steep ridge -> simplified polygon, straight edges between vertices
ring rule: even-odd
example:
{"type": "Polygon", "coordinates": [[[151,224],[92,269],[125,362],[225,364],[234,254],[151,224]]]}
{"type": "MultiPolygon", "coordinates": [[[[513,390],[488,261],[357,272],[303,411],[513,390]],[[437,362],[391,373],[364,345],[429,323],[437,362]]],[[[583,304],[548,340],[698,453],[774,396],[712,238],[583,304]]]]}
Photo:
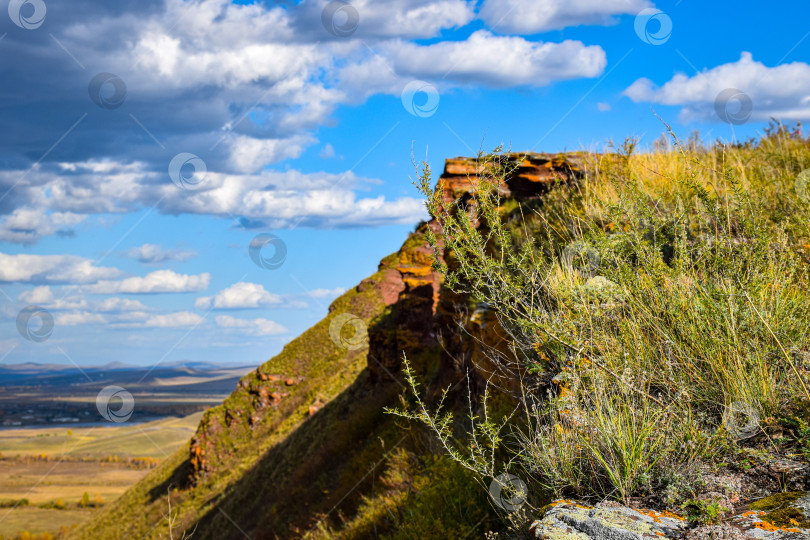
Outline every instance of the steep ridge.
{"type": "MultiPolygon", "coordinates": [[[[438,512],[423,537],[440,537],[486,525],[486,495],[462,493],[467,509],[423,509],[426,498],[411,497],[425,470],[454,470],[438,456],[414,463],[416,457],[431,454],[430,437],[416,427],[405,425],[383,411],[384,406],[396,406],[404,390],[399,371],[405,354],[433,397],[446,387],[457,389],[468,374],[484,363],[481,344],[497,348],[506,338],[484,306],[478,306],[442,287],[440,277],[432,268],[432,252],[424,239],[428,228],[438,232],[438,223],[421,223],[398,251],[382,260],[377,272],[333,302],[326,317],[286,346],[282,352],[241,379],[231,397],[205,414],[188,448],[172,456],[88,524],[75,531],[71,538],[182,538],[184,530],[196,539],[325,537],[363,537],[401,526],[407,512],[438,512]],[[379,496],[381,487],[388,492],[386,513],[369,507],[379,496]]],[[[555,184],[569,182],[580,175],[575,157],[538,154],[508,154],[515,170],[500,191],[504,197],[520,200],[540,197],[555,184]]],[[[467,197],[479,178],[476,159],[449,159],[436,187],[446,203],[467,197]]],[[[462,475],[450,478],[438,473],[428,483],[453,489],[470,480],[462,475]]]]}

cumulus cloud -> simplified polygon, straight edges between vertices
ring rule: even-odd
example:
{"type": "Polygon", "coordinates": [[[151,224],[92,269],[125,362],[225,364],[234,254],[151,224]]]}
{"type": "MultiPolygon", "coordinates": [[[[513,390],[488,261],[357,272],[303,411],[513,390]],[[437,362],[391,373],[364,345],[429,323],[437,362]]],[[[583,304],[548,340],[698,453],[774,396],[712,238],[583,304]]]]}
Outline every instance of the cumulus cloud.
{"type": "Polygon", "coordinates": [[[235,330],[246,334],[258,336],[276,335],[286,333],[287,329],[281,325],[268,319],[260,318],[250,320],[246,319],[242,319],[224,315],[219,315],[215,320],[217,325],[222,328],[235,330]]]}
{"type": "Polygon", "coordinates": [[[90,294],[117,294],[121,293],[132,294],[172,293],[199,292],[208,288],[211,277],[210,273],[195,275],[180,274],[170,270],[159,270],[142,277],[133,277],[114,281],[106,280],[90,285],[84,286],[83,291],[90,294]]]}
{"type": "MultiPolygon", "coordinates": [[[[475,16],[474,8],[475,2],[470,0],[355,0],[351,2],[357,13],[355,36],[359,38],[428,38],[437,36],[443,29],[463,26],[470,22],[475,16]]],[[[320,27],[322,22],[328,24],[335,21],[338,26],[346,25],[347,11],[336,13],[336,21],[322,20],[323,9],[329,4],[330,0],[316,0],[302,3],[292,13],[294,26],[322,39],[335,38],[320,27]]]]}
{"type": "Polygon", "coordinates": [[[158,245],[146,243],[140,246],[134,247],[120,253],[125,257],[131,258],[145,264],[156,264],[171,261],[185,261],[197,256],[196,252],[191,250],[171,249],[166,249],[158,245]]]}
{"type": "Polygon", "coordinates": [[[604,50],[598,46],[585,46],[582,42],[569,40],[558,43],[535,42],[512,36],[496,36],[484,29],[472,34],[467,40],[455,42],[441,42],[429,45],[419,45],[412,43],[403,43],[393,52],[395,69],[400,73],[422,78],[446,78],[463,83],[473,83],[496,87],[528,86],[544,86],[559,80],[596,77],[602,73],[607,62],[604,50]]]}
{"type": "Polygon", "coordinates": [[[196,326],[203,322],[204,318],[192,312],[178,312],[151,316],[147,320],[143,322],[143,326],[148,327],[170,328],[189,327],[196,326]]]}
{"type": "Polygon", "coordinates": [[[321,13],[328,0],[274,6],[263,3],[244,5],[225,0],[203,0],[191,3],[180,0],[149,1],[110,10],[99,0],[83,0],[68,11],[61,6],[49,8],[49,18],[60,22],[53,35],[87,70],[79,70],[47,33],[10,34],[4,41],[5,59],[0,71],[4,79],[31,83],[31,88],[17,88],[22,103],[12,113],[28,131],[25,137],[0,134],[3,148],[26,168],[33,148],[47,149],[81,118],[72,136],[74,144],[54,147],[46,161],[82,161],[99,155],[147,161],[156,170],[165,169],[167,157],[151,136],[164,146],[200,154],[212,170],[231,172],[256,172],[269,164],[300,155],[304,148],[317,141],[312,132],[325,122],[337,106],[355,99],[338,89],[336,78],[341,66],[373,55],[365,41],[434,37],[443,29],[464,25],[474,18],[473,2],[462,0],[360,0],[354,4],[361,21],[352,39],[337,39],[325,29],[321,13]],[[86,96],[90,77],[103,70],[115,73],[126,85],[126,115],[101,114],[86,96]],[[94,14],[94,30],[88,32],[86,16],[77,16],[82,9],[94,14]],[[144,137],[143,125],[153,135],[144,137]],[[109,39],[124,34],[127,40],[109,39]],[[104,135],[114,128],[116,137],[104,135]]]}
{"type": "Polygon", "coordinates": [[[57,326],[73,326],[89,324],[103,324],[107,322],[105,317],[99,314],[85,311],[77,311],[73,312],[60,313],[55,316],[54,323],[57,326]]]}
{"type": "MultiPolygon", "coordinates": [[[[337,174],[320,172],[304,173],[297,171],[264,171],[254,174],[229,174],[209,172],[195,191],[186,191],[167,181],[166,175],[149,171],[146,163],[119,163],[108,160],[61,164],[49,171],[41,169],[29,174],[30,183],[25,190],[25,196],[31,205],[42,205],[55,212],[98,213],[122,213],[156,205],[157,211],[170,215],[189,214],[212,215],[231,219],[236,216],[249,219],[252,223],[277,228],[299,225],[318,227],[364,226],[391,223],[412,223],[425,217],[424,203],[411,196],[389,201],[385,197],[359,198],[355,190],[378,184],[379,180],[357,176],[352,172],[337,174]]],[[[127,250],[124,255],[146,262],[160,262],[171,259],[180,260],[189,253],[178,250],[167,250],[148,244],[127,250]]],[[[14,178],[13,174],[0,172],[0,182],[14,178]]]]}
{"type": "Polygon", "coordinates": [[[213,307],[215,309],[252,309],[282,304],[282,299],[280,296],[266,291],[262,285],[248,282],[239,282],[221,291],[212,297],[204,297],[198,298],[195,302],[195,308],[202,309],[209,309],[213,307]]]}
{"type": "MultiPolygon", "coordinates": [[[[268,171],[268,166],[299,157],[310,145],[322,145],[326,157],[334,153],[316,137],[318,128],[331,122],[336,107],[361,103],[377,93],[397,97],[412,79],[441,81],[442,89],[477,84],[495,87],[547,85],[559,80],[600,75],[606,66],[604,50],[575,41],[537,42],[479,31],[459,43],[442,39],[442,31],[467,25],[476,17],[474,0],[357,0],[351,4],[359,16],[356,32],[339,40],[325,28],[321,13],[329,0],[241,5],[227,0],[151,0],[113,5],[99,0],[77,0],[69,5],[49,5],[48,19],[61,22],[49,32],[10,33],[3,41],[4,55],[0,77],[15,82],[15,91],[6,103],[6,120],[16,129],[0,131],[0,239],[27,245],[49,235],[69,235],[92,214],[134,212],[157,204],[157,212],[246,218],[256,225],[330,227],[411,223],[425,216],[422,201],[412,198],[389,199],[357,195],[354,175],[268,171]],[[178,152],[193,152],[205,162],[209,174],[197,192],[182,191],[168,180],[168,161],[178,152]],[[118,111],[103,111],[88,98],[88,84],[93,73],[112,71],[127,85],[126,100],[118,111]],[[87,31],[86,13],[94,13],[93,31],[87,31]],[[431,44],[416,44],[422,38],[433,38],[431,44]]],[[[606,0],[594,5],[583,0],[525,6],[516,0],[521,20],[535,26],[583,23],[647,5],[639,0],[606,0]]],[[[487,0],[480,11],[486,21],[505,6],[487,0]]]]}
{"type": "Polygon", "coordinates": [[[50,286],[38,286],[33,289],[21,292],[17,299],[20,301],[29,304],[35,304],[40,305],[49,304],[54,301],[55,297],[50,286]]]}
{"type": "Polygon", "coordinates": [[[751,118],[755,120],[766,120],[772,117],[787,120],[810,119],[810,64],[799,62],[770,67],[754,60],[751,53],[744,51],[737,62],[724,64],[701,72],[691,77],[684,74],[678,74],[660,87],[647,78],[637,79],[623,94],[636,102],[647,102],[668,105],[678,105],[682,107],[680,118],[683,122],[695,121],[720,122],[715,110],[715,101],[720,93],[729,88],[738,89],[749,96],[753,104],[751,118]]]}
{"type": "Polygon", "coordinates": [[[95,310],[102,312],[116,313],[129,312],[136,312],[147,311],[151,308],[149,308],[139,301],[135,300],[115,297],[110,297],[94,304],[95,310]]]}
{"type": "Polygon", "coordinates": [[[347,289],[340,287],[332,289],[328,289],[320,288],[309,291],[308,293],[311,297],[318,298],[332,298],[337,297],[345,293],[347,289]]]}
{"type": "Polygon", "coordinates": [[[94,312],[118,314],[126,312],[146,311],[150,309],[139,301],[131,299],[112,297],[101,300],[89,301],[76,292],[74,288],[68,287],[67,291],[63,290],[56,294],[50,286],[45,285],[21,292],[16,299],[23,304],[38,305],[50,310],[88,310],[94,312]]]}
{"type": "Polygon", "coordinates": [[[49,212],[42,208],[18,208],[4,218],[0,224],[0,240],[22,244],[34,244],[42,237],[56,234],[64,236],[70,236],[74,234],[73,227],[85,220],[86,216],[69,212],[49,212]]]}
{"type": "Polygon", "coordinates": [[[235,171],[246,172],[257,171],[267,164],[299,157],[306,147],[315,142],[316,138],[306,135],[300,135],[282,139],[258,139],[247,136],[236,136],[227,141],[230,148],[230,164],[235,171]]]}
{"type": "Polygon", "coordinates": [[[322,159],[330,159],[335,157],[335,151],[333,146],[329,143],[325,144],[319,153],[319,157],[322,159]]]}
{"type": "Polygon", "coordinates": [[[636,14],[641,10],[652,6],[651,2],[642,0],[484,0],[479,11],[480,18],[491,28],[500,32],[520,34],[532,34],[581,25],[606,25],[615,24],[617,15],[636,14]]]}
{"type": "Polygon", "coordinates": [[[97,267],[92,260],[72,255],[37,255],[19,254],[15,255],[0,253],[0,282],[55,283],[90,283],[103,279],[115,278],[121,276],[122,272],[116,268],[102,267],[97,267]]]}

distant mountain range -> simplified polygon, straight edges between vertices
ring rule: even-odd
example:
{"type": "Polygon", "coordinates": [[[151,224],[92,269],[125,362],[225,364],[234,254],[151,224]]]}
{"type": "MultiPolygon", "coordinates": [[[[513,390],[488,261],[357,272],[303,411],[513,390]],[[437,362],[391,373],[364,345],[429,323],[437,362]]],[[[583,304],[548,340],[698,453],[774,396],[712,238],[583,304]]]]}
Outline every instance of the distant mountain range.
{"type": "Polygon", "coordinates": [[[165,381],[188,376],[199,378],[199,382],[215,380],[219,381],[225,376],[231,376],[236,381],[240,375],[256,367],[251,365],[220,365],[212,363],[187,361],[162,364],[151,366],[142,366],[113,362],[99,366],[74,366],[62,364],[41,364],[32,362],[6,365],[0,365],[0,387],[25,387],[60,386],[65,388],[88,387],[98,390],[101,382],[123,386],[135,383],[140,387],[156,385],[165,386],[165,381]]]}
{"type": "MultiPolygon", "coordinates": [[[[148,370],[154,366],[150,365],[145,366],[123,363],[118,361],[96,366],[76,366],[69,364],[62,364],[29,362],[13,364],[0,364],[0,373],[50,373],[82,370],[86,372],[97,371],[124,370],[148,370]]],[[[237,364],[219,364],[207,362],[184,360],[185,361],[164,362],[159,365],[165,368],[188,368],[206,371],[222,369],[232,369],[244,366],[237,364]]],[[[256,366],[244,365],[249,368],[256,366]]]]}
{"type": "Polygon", "coordinates": [[[149,366],[142,366],[113,362],[99,366],[75,366],[60,364],[23,363],[0,366],[0,426],[49,425],[61,418],[70,418],[73,422],[99,420],[96,401],[100,391],[109,386],[119,386],[131,394],[136,404],[133,418],[137,420],[167,416],[182,416],[206,409],[218,403],[235,389],[240,378],[256,366],[185,361],[149,366]]]}

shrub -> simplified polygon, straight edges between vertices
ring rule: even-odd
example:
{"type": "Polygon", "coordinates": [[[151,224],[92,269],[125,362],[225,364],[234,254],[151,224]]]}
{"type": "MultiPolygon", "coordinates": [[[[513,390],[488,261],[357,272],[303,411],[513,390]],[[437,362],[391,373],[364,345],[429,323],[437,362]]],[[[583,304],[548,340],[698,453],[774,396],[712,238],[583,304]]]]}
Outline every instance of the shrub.
{"type": "Polygon", "coordinates": [[[397,413],[425,423],[437,433],[450,457],[483,477],[518,464],[554,493],[623,500],[658,490],[717,453],[762,431],[762,419],[778,415],[788,402],[810,397],[804,369],[795,353],[808,350],[809,307],[810,197],[795,179],[810,163],[810,147],[799,133],[776,127],[761,140],[743,145],[685,149],[674,136],[673,151],[637,155],[635,141],[628,140],[612,154],[583,156],[585,175],[579,184],[552,191],[540,202],[502,203],[498,187],[509,178],[517,160],[497,151],[478,156],[479,178],[470,199],[447,204],[433,187],[430,168],[424,163],[417,180],[431,214],[441,227],[441,239],[428,233],[436,254],[435,267],[444,274],[446,286],[492,308],[511,339],[520,362],[516,366],[493,354],[489,379],[506,376],[521,380],[520,391],[512,393],[519,412],[507,422],[489,420],[485,401],[475,407],[471,396],[469,436],[466,440],[453,431],[454,415],[441,409],[430,411],[420,399],[416,381],[409,381],[417,402],[397,413]]]}

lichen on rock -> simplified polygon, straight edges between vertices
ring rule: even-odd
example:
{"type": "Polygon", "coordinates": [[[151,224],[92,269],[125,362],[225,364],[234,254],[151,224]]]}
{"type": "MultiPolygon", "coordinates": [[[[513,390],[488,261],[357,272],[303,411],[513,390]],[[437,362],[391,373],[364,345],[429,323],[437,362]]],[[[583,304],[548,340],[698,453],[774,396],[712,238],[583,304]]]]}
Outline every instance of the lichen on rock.
{"type": "Polygon", "coordinates": [[[810,539],[810,495],[806,492],[788,492],[772,495],[750,504],[748,510],[731,520],[748,533],[750,538],[773,540],[780,539],[810,539]]]}
{"type": "Polygon", "coordinates": [[[593,507],[566,500],[554,502],[547,506],[541,519],[534,522],[530,528],[538,539],[553,540],[635,540],[669,538],[682,538],[689,523],[683,518],[672,513],[647,510],[637,510],[616,504],[602,503],[593,507]]]}

